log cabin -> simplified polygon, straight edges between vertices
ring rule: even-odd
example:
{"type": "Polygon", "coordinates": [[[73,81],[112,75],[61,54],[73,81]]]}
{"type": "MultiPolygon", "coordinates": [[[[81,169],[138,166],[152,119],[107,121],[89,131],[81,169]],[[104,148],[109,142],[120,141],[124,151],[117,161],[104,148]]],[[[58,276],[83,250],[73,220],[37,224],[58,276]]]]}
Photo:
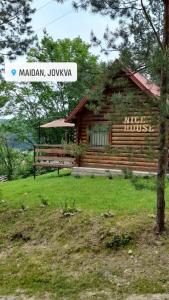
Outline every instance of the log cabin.
{"type": "MultiPolygon", "coordinates": [[[[122,68],[112,80],[112,85],[106,85],[103,94],[103,98],[98,113],[90,108],[91,99],[85,96],[68,116],[65,121],[71,123],[75,123],[75,142],[78,144],[87,144],[87,149],[83,154],[78,161],[78,168],[75,168],[77,173],[83,170],[83,173],[98,174],[95,171],[99,170],[103,172],[118,171],[129,169],[135,172],[148,173],[157,172],[158,139],[159,123],[158,119],[160,88],[146,79],[140,73],[135,73],[127,69],[122,68]],[[113,99],[117,98],[120,103],[120,97],[123,98],[123,104],[122,109],[118,108],[113,99]],[[119,84],[120,80],[126,84],[119,84]],[[129,94],[132,95],[129,102],[129,94]],[[128,106],[125,112],[123,108],[128,106]],[[85,170],[91,171],[86,173],[85,170]]],[[[95,103],[95,98],[92,102],[95,103]]]]}

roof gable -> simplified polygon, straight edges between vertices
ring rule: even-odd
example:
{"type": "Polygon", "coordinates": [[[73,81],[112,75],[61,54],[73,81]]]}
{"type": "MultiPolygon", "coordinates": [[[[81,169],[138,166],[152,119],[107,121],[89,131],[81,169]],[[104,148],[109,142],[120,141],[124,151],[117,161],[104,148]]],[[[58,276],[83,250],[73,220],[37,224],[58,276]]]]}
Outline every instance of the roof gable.
{"type": "Polygon", "coordinates": [[[146,78],[139,73],[133,73],[132,71],[125,69],[124,70],[124,71],[129,78],[143,91],[148,93],[148,94],[152,96],[159,97],[160,95],[160,87],[146,79],[146,78]]]}
{"type": "MultiPolygon", "coordinates": [[[[150,96],[159,97],[160,95],[160,87],[149,81],[143,76],[139,73],[133,72],[131,70],[124,68],[126,69],[122,69],[122,70],[126,75],[128,77],[132,80],[134,84],[144,92],[150,96]]],[[[65,122],[71,122],[73,118],[75,118],[77,113],[80,112],[87,103],[88,101],[88,97],[86,96],[82,98],[74,109],[73,109],[65,120],[65,122]]]]}

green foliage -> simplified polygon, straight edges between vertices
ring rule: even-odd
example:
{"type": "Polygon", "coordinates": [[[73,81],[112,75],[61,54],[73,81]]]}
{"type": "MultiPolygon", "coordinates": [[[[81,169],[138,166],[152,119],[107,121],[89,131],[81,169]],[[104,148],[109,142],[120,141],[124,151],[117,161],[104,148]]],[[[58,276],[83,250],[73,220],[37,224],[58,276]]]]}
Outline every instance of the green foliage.
{"type": "Polygon", "coordinates": [[[78,81],[73,83],[58,83],[54,85],[44,84],[35,84],[32,86],[35,91],[41,94],[41,98],[43,98],[44,104],[48,101],[48,113],[50,109],[53,111],[52,103],[56,105],[61,102],[64,111],[63,112],[64,115],[75,107],[78,101],[85,95],[86,91],[90,89],[96,82],[96,79],[102,70],[101,66],[97,60],[98,58],[90,53],[90,45],[85,43],[80,37],[71,40],[67,38],[62,40],[55,41],[45,32],[44,36],[40,43],[38,43],[36,47],[32,48],[28,54],[28,61],[63,62],[68,61],[77,63],[78,71],[78,81]]]}
{"type": "MultiPolygon", "coordinates": [[[[161,41],[163,37],[163,1],[148,1],[140,2],[136,0],[134,1],[118,1],[114,4],[105,2],[101,5],[96,1],[79,0],[78,2],[91,6],[92,11],[109,16],[113,19],[116,19],[117,25],[113,29],[106,28],[102,42],[93,34],[93,42],[97,45],[102,47],[107,53],[112,50],[116,50],[120,52],[120,57],[124,64],[134,70],[139,69],[142,73],[151,74],[154,79],[154,72],[152,68],[151,58],[154,56],[157,63],[156,52],[161,46],[161,41]]],[[[160,79],[160,71],[155,73],[156,78],[160,79]]],[[[161,61],[159,61],[159,68],[161,64],[161,61]]]]}
{"type": "Polygon", "coordinates": [[[12,148],[8,145],[8,141],[3,137],[1,137],[0,140],[0,175],[7,175],[7,176],[9,180],[17,178],[22,178],[30,176],[33,172],[32,162],[33,160],[33,153],[31,152],[26,152],[28,151],[23,152],[19,150],[12,148]]]}
{"type": "Polygon", "coordinates": [[[22,178],[30,176],[33,172],[32,161],[33,163],[33,153],[30,151],[23,151],[16,148],[18,144],[25,141],[29,139],[29,135],[25,128],[25,123],[21,128],[18,124],[17,120],[11,120],[0,125],[0,132],[1,130],[0,137],[0,175],[7,175],[7,176],[9,180],[17,178],[22,177],[22,178]],[[15,138],[13,140],[13,134],[16,129],[17,133],[17,134],[15,138]]]}
{"type": "Polygon", "coordinates": [[[13,86],[13,84],[5,82],[6,81],[1,80],[1,77],[0,80],[0,108],[4,106],[10,99],[11,90],[13,86]]]}
{"type": "Polygon", "coordinates": [[[61,204],[61,211],[63,215],[67,217],[68,216],[72,215],[80,211],[76,208],[76,205],[75,200],[70,204],[68,204],[66,200],[62,203],[61,204]]]}
{"type": "Polygon", "coordinates": [[[132,236],[131,235],[127,233],[124,233],[120,235],[118,234],[116,234],[112,237],[108,239],[110,240],[107,240],[105,246],[106,244],[106,248],[110,248],[116,250],[120,249],[118,248],[124,247],[130,244],[132,240],[132,236]]]}
{"type": "Polygon", "coordinates": [[[145,180],[144,178],[137,176],[133,176],[131,179],[131,183],[132,183],[136,190],[144,190],[142,189],[147,190],[154,191],[156,190],[156,186],[157,184],[156,179],[155,177],[151,178],[150,176],[145,178],[147,179],[145,180]]]}
{"type": "Polygon", "coordinates": [[[133,174],[132,170],[131,170],[127,168],[126,168],[122,170],[124,179],[129,179],[133,178],[133,174]]]}
{"type": "Polygon", "coordinates": [[[6,122],[2,122],[0,130],[1,130],[1,134],[3,133],[8,140],[12,147],[19,148],[20,148],[19,144],[25,144],[26,147],[30,149],[34,148],[32,147],[34,143],[35,138],[33,129],[34,125],[33,123],[31,128],[30,125],[22,117],[18,118],[14,117],[14,118],[7,120],[4,121],[6,122]]]}
{"type": "Polygon", "coordinates": [[[25,204],[23,203],[21,203],[21,209],[24,211],[26,211],[27,208],[25,204]]]}
{"type": "Polygon", "coordinates": [[[71,143],[67,144],[63,144],[64,149],[65,153],[66,153],[77,158],[83,155],[84,155],[88,148],[88,145],[80,142],[79,144],[71,143]]]}
{"type": "Polygon", "coordinates": [[[49,205],[49,203],[47,197],[41,194],[38,195],[42,208],[43,207],[45,207],[49,205]]]}
{"type": "Polygon", "coordinates": [[[106,145],[104,148],[104,154],[109,154],[107,155],[115,156],[119,154],[120,152],[120,150],[118,148],[114,147],[113,146],[109,144],[110,145],[106,145]]]}
{"type": "MultiPolygon", "coordinates": [[[[89,110],[93,111],[94,114],[98,114],[103,108],[105,103],[110,106],[112,111],[104,115],[105,120],[109,120],[110,128],[112,124],[116,124],[124,121],[124,118],[130,114],[134,107],[137,109],[133,112],[133,116],[143,116],[145,113],[145,111],[150,112],[148,118],[148,122],[151,124],[156,125],[158,120],[158,115],[152,116],[151,109],[153,104],[157,107],[159,107],[159,100],[151,98],[147,96],[147,100],[143,102],[140,96],[134,91],[136,90],[129,89],[130,79],[128,78],[125,79],[124,74],[122,76],[122,71],[125,66],[117,59],[112,65],[112,61],[106,65],[104,69],[104,73],[100,75],[97,81],[95,88],[91,89],[88,95],[89,100],[86,106],[89,110]],[[105,90],[110,92],[106,94],[105,90]]],[[[151,139],[147,139],[147,143],[151,146],[151,139]]]]}
{"type": "Polygon", "coordinates": [[[4,62],[4,54],[8,56],[8,58],[13,59],[18,55],[23,55],[30,46],[34,39],[35,38],[31,36],[33,32],[30,24],[32,15],[36,10],[31,8],[32,0],[19,1],[17,0],[1,0],[0,5],[0,14],[1,18],[0,27],[0,62],[4,62]]]}
{"type": "Polygon", "coordinates": [[[33,160],[33,152],[26,151],[22,152],[21,151],[17,151],[18,156],[18,160],[15,160],[15,163],[21,165],[18,165],[18,169],[16,166],[15,176],[18,178],[20,177],[25,178],[33,174],[33,168],[32,164],[33,160]]]}
{"type": "MultiPolygon", "coordinates": [[[[6,105],[4,115],[13,114],[19,125],[20,122],[20,129],[24,123],[24,127],[32,134],[35,141],[37,142],[39,137],[39,125],[52,121],[56,119],[63,118],[75,107],[78,102],[96,82],[96,79],[102,71],[102,67],[98,62],[98,58],[90,53],[90,46],[83,41],[79,37],[71,40],[67,38],[62,40],[57,40],[55,41],[45,33],[41,41],[37,43],[37,45],[28,52],[28,61],[51,62],[63,62],[67,61],[72,62],[76,62],[78,66],[78,79],[76,82],[68,83],[52,83],[36,82],[19,85],[15,84],[12,89],[8,88],[9,97],[9,101],[6,105]]],[[[65,129],[45,129],[41,130],[41,143],[61,143],[61,140],[64,139],[65,129]]],[[[70,128],[69,132],[70,140],[72,140],[72,131],[70,128]]]]}
{"type": "Polygon", "coordinates": [[[140,181],[139,178],[137,178],[136,176],[132,178],[131,181],[134,186],[137,190],[140,190],[145,189],[146,186],[145,183],[140,181]]]}
{"type": "MultiPolygon", "coordinates": [[[[166,70],[168,58],[164,54],[164,50],[162,46],[163,32],[164,1],[136,1],[138,0],[130,1],[121,0],[113,1],[105,1],[101,2],[96,0],[78,0],[73,1],[73,5],[77,10],[84,9],[88,9],[95,14],[100,14],[109,17],[114,22],[112,28],[106,27],[103,38],[99,39],[92,31],[91,39],[94,46],[98,46],[107,56],[114,51],[120,54],[120,59],[124,64],[124,65],[129,67],[133,70],[140,70],[142,73],[150,75],[159,83],[160,79],[161,70],[164,66],[165,71],[166,70]]],[[[60,0],[56,0],[56,2],[60,2],[60,0]]]]}
{"type": "MultiPolygon", "coordinates": [[[[0,27],[0,63],[4,63],[4,56],[11,60],[15,59],[19,55],[23,55],[27,50],[33,42],[36,39],[34,38],[32,28],[30,24],[32,15],[36,10],[31,8],[32,0],[21,1],[13,0],[11,4],[11,0],[1,0],[0,5],[0,14],[1,18],[0,27]]],[[[14,84],[3,81],[3,76],[1,72],[2,67],[0,70],[0,107],[2,107],[10,100],[13,95],[13,90],[14,84]]]]}
{"type": "Polygon", "coordinates": [[[48,206],[48,201],[46,199],[42,198],[41,200],[41,204],[44,206],[48,206]]]}
{"type": "Polygon", "coordinates": [[[12,157],[12,149],[9,148],[7,142],[4,138],[5,137],[1,137],[0,140],[0,174],[3,175],[7,175],[8,179],[11,179],[12,173],[12,163],[11,165],[12,157]]]}

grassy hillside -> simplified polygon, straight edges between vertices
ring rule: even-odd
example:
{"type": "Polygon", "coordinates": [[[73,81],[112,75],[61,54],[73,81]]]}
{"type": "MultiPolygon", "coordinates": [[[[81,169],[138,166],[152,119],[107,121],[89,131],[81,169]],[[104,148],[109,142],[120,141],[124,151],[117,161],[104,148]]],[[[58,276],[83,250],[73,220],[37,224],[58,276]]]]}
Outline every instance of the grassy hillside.
{"type": "MultiPolygon", "coordinates": [[[[18,180],[4,183],[0,185],[1,197],[12,207],[19,207],[23,204],[32,207],[38,206],[43,200],[47,201],[50,206],[58,208],[64,205],[66,201],[70,206],[75,200],[75,205],[82,210],[96,213],[106,211],[110,209],[114,211],[116,214],[133,213],[147,211],[151,213],[155,212],[155,179],[143,179],[139,178],[138,180],[134,181],[117,177],[110,179],[103,177],[91,177],[75,178],[64,172],[58,177],[56,172],[47,175],[39,176],[34,181],[32,177],[26,179],[18,180]]],[[[169,182],[167,188],[167,198],[169,195],[169,182]]]]}
{"type": "MultiPolygon", "coordinates": [[[[169,231],[168,224],[166,233],[161,237],[156,236],[153,232],[155,220],[152,214],[155,208],[155,179],[140,179],[135,181],[118,177],[111,180],[107,178],[74,178],[70,176],[57,176],[55,172],[47,175],[37,177],[36,181],[30,178],[0,184],[1,195],[0,212],[0,297],[4,295],[15,295],[14,299],[37,299],[86,300],[91,299],[120,300],[124,299],[137,300],[137,295],[148,294],[147,299],[153,299],[150,294],[159,294],[157,300],[169,299],[169,295],[163,298],[162,294],[169,294],[169,281],[168,272],[169,256],[168,252],[169,242],[168,235],[169,231]],[[74,208],[71,203],[76,200],[74,208]]],[[[166,195],[169,195],[168,186],[166,195]]]]}

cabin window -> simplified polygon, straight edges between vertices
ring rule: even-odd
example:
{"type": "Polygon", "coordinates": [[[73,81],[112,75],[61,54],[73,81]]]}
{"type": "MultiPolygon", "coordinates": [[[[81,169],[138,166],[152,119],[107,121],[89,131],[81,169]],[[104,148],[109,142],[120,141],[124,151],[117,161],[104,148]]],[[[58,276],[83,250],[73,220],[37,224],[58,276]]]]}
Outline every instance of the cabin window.
{"type": "Polygon", "coordinates": [[[109,143],[109,130],[108,126],[100,125],[94,125],[96,126],[91,126],[89,130],[89,138],[90,146],[93,147],[98,147],[98,148],[107,146],[109,143]]]}

